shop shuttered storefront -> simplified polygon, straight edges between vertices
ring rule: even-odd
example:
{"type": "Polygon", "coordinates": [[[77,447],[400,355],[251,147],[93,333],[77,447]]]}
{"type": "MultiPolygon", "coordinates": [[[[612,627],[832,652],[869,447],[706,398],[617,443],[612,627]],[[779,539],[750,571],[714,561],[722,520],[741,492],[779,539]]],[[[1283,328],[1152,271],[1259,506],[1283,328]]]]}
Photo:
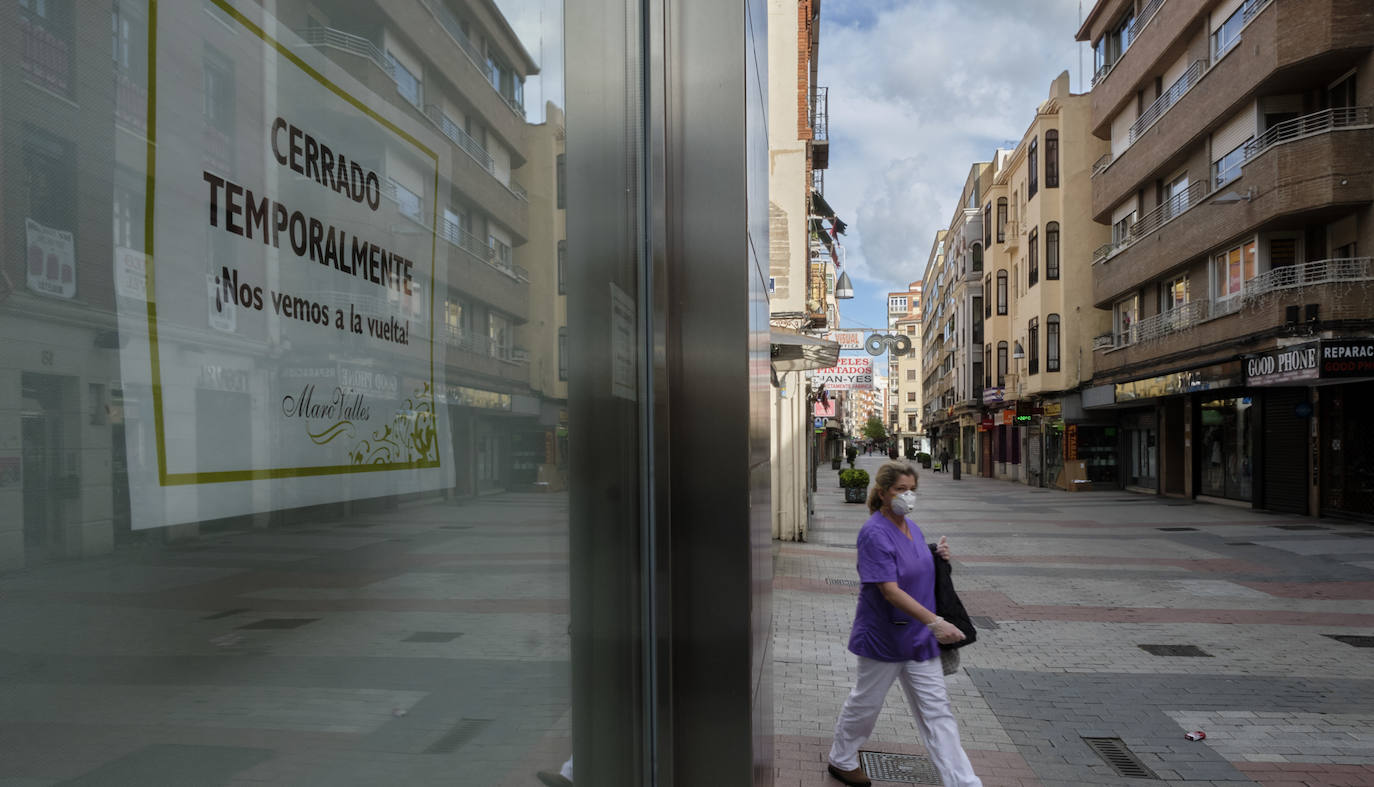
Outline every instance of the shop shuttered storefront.
{"type": "Polygon", "coordinates": [[[1298,415],[1298,406],[1309,401],[1305,389],[1279,389],[1265,393],[1262,404],[1263,418],[1262,472],[1264,480],[1260,507],[1277,512],[1306,514],[1308,509],[1308,468],[1307,433],[1310,418],[1298,415]]]}

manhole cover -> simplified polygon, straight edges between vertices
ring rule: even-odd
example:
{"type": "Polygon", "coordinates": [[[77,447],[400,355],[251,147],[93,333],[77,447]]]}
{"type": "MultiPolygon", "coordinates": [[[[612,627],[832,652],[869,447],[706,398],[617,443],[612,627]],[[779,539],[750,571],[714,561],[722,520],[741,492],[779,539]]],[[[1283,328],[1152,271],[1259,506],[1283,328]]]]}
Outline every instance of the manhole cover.
{"type": "Polygon", "coordinates": [[[278,630],[295,629],[313,622],[319,619],[293,618],[271,618],[259,620],[237,628],[247,630],[278,630]]]}
{"type": "Polygon", "coordinates": [[[1157,530],[1169,532],[1173,532],[1196,531],[1198,528],[1188,527],[1161,527],[1157,530]]]}
{"type": "Polygon", "coordinates": [[[463,718],[448,732],[423,751],[427,754],[439,754],[452,753],[480,734],[484,729],[492,723],[493,719],[473,719],[463,718]]]}
{"type": "Polygon", "coordinates": [[[1365,648],[1374,648],[1374,636],[1346,635],[1332,635],[1328,634],[1323,636],[1339,641],[1354,647],[1365,648]]]}
{"type": "Polygon", "coordinates": [[[229,617],[251,611],[249,608],[236,608],[205,616],[201,619],[206,620],[215,620],[229,617]]]}
{"type": "Polygon", "coordinates": [[[1129,778],[1152,779],[1157,780],[1160,778],[1140,761],[1120,738],[1083,737],[1084,742],[1119,775],[1129,778]]]}
{"type": "Polygon", "coordinates": [[[1173,645],[1141,644],[1137,646],[1155,656],[1172,657],[1211,657],[1211,654],[1207,653],[1194,645],[1173,645]]]}
{"type": "Polygon", "coordinates": [[[975,628],[982,630],[997,630],[999,626],[992,617],[982,616],[970,616],[971,621],[974,623],[975,628]]]}
{"type": "Polygon", "coordinates": [[[871,780],[918,784],[939,785],[943,783],[937,769],[927,757],[922,756],[863,751],[861,755],[862,768],[871,780]]]}
{"type": "Polygon", "coordinates": [[[403,639],[402,642],[433,643],[445,643],[450,642],[463,635],[461,632],[425,631],[419,631],[403,639]]]}

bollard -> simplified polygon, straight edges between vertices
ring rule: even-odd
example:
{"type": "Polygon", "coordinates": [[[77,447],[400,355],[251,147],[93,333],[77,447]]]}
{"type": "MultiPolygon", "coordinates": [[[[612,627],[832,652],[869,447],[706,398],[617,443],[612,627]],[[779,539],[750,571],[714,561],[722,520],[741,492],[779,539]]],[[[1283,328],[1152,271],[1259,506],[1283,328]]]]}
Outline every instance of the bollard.
{"type": "Polygon", "coordinates": [[[961,461],[955,458],[952,462],[952,476],[953,480],[961,480],[961,461]]]}

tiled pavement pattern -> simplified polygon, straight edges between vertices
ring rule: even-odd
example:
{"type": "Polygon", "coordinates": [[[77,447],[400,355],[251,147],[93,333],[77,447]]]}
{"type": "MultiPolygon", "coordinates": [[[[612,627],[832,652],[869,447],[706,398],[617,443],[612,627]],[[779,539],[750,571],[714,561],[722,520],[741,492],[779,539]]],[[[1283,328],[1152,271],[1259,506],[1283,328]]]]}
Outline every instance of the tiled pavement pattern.
{"type": "MultiPolygon", "coordinates": [[[[931,540],[946,534],[955,553],[955,582],[971,613],[994,621],[963,654],[963,670],[947,680],[966,747],[985,785],[1146,785],[1152,780],[1120,778],[1081,740],[1085,737],[1119,738],[1164,783],[1179,785],[1374,785],[1374,652],[1323,635],[1374,635],[1374,527],[1107,491],[1070,493],[922,471],[917,521],[931,540]],[[1206,655],[1154,656],[1141,645],[1192,645],[1206,655]],[[1208,733],[1205,741],[1187,741],[1183,734],[1196,728],[1208,733]]],[[[867,508],[844,504],[832,471],[823,467],[808,544],[775,544],[775,612],[776,784],[780,787],[837,785],[823,770],[832,724],[853,679],[854,657],[844,649],[857,593],[853,544],[867,508]]],[[[903,697],[894,686],[868,750],[923,754],[903,697]]],[[[860,456],[857,465],[874,472],[882,459],[860,456]]]]}
{"type": "Polygon", "coordinates": [[[53,564],[0,578],[0,787],[134,787],[314,785],[534,785],[537,768],[558,766],[569,753],[567,496],[509,494],[458,504],[437,501],[347,517],[329,516],[286,528],[206,535],[178,546],[130,546],[104,558],[53,564]]]}

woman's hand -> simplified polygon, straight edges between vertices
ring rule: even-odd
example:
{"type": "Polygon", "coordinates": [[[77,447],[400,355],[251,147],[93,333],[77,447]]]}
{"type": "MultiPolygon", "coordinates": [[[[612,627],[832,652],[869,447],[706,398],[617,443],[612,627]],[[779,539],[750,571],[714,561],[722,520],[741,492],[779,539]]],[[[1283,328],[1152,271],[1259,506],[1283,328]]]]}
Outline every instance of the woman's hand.
{"type": "Polygon", "coordinates": [[[962,641],[967,638],[957,627],[942,618],[933,623],[928,626],[940,644],[954,644],[962,641]]]}
{"type": "Polygon", "coordinates": [[[952,553],[947,543],[947,537],[941,536],[935,547],[935,553],[947,562],[952,559],[952,553]]]}

